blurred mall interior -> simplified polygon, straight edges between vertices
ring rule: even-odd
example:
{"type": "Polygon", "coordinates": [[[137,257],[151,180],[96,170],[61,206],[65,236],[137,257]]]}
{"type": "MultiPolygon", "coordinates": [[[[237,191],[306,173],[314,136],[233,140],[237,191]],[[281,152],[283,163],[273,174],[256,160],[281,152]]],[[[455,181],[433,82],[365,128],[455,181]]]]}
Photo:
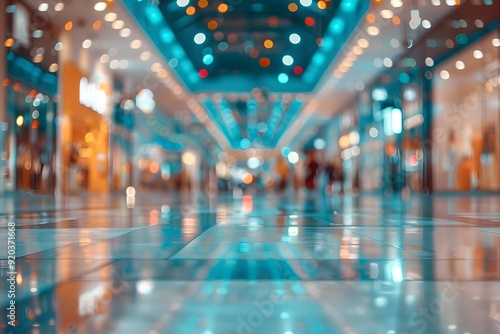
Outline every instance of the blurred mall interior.
{"type": "Polygon", "coordinates": [[[437,333],[500,334],[500,0],[1,0],[0,5],[0,251],[0,333],[67,334],[105,333],[172,334],[316,334],[355,333],[384,334],[437,333]]]}

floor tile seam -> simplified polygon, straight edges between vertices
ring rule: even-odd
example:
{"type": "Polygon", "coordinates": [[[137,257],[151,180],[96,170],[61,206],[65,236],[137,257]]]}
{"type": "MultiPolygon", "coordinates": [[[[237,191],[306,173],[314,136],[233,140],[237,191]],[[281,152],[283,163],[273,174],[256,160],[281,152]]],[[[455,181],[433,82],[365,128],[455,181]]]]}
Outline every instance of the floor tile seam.
{"type": "MultiPolygon", "coordinates": [[[[146,226],[142,226],[134,229],[123,234],[113,237],[100,239],[74,250],[60,254],[54,257],[48,259],[46,260],[53,259],[57,259],[60,255],[69,254],[79,251],[87,247],[94,246],[100,243],[105,242],[121,237],[125,236],[130,233],[137,231],[143,228],[148,227],[146,226]]],[[[55,250],[62,247],[55,247],[43,251],[25,255],[18,257],[16,257],[16,259],[20,259],[24,258],[28,256],[31,256],[45,252],[55,250]]],[[[64,247],[79,245],[79,242],[75,242],[67,245],[61,246],[64,247]]],[[[40,259],[32,259],[35,260],[42,260],[40,259]]]]}
{"type": "Polygon", "coordinates": [[[215,225],[211,226],[205,230],[204,230],[195,237],[188,242],[179,247],[178,249],[171,254],[165,259],[162,260],[168,260],[170,259],[180,252],[199,238],[208,231],[218,226],[218,224],[215,225]]]}

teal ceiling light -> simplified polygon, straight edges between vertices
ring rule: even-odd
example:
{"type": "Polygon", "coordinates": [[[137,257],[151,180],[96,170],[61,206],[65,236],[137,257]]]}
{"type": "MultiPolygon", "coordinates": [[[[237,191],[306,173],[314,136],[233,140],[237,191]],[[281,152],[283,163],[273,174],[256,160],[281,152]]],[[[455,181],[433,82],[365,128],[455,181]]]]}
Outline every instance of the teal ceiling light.
{"type": "Polygon", "coordinates": [[[334,34],[339,34],[343,32],[345,28],[345,21],[341,18],[334,18],[329,26],[329,30],[334,34]]]}
{"type": "Polygon", "coordinates": [[[206,65],[211,65],[213,63],[214,59],[213,55],[209,54],[203,56],[203,63],[206,65]]]}

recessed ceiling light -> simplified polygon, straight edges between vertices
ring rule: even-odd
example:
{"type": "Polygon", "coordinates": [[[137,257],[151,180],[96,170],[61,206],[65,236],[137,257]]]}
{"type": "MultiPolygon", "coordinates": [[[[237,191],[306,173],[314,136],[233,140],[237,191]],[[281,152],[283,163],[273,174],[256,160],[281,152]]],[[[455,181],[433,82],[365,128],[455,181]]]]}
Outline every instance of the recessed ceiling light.
{"type": "Polygon", "coordinates": [[[430,29],[432,25],[430,21],[428,20],[423,20],[421,24],[423,28],[428,29],[430,29]]]}
{"type": "Polygon", "coordinates": [[[201,33],[197,33],[194,38],[194,42],[197,44],[201,44],[205,42],[206,38],[205,34],[201,33]]]}
{"type": "Polygon", "coordinates": [[[117,29],[118,30],[123,28],[125,24],[124,21],[120,20],[117,20],[112,23],[112,27],[113,29],[117,29]]]}
{"type": "Polygon", "coordinates": [[[117,69],[119,66],[120,62],[117,60],[115,59],[111,61],[109,66],[110,66],[111,69],[117,69]]]}
{"type": "Polygon", "coordinates": [[[104,2],[97,2],[94,6],[94,10],[99,11],[103,11],[107,8],[107,4],[104,2]]]}
{"type": "Polygon", "coordinates": [[[42,3],[39,4],[38,9],[40,12],[44,12],[48,10],[49,6],[47,3],[42,2],[42,3]]]}
{"type": "Polygon", "coordinates": [[[292,65],[294,61],[293,57],[289,55],[285,55],[282,59],[283,64],[287,66],[288,66],[292,65]]]}
{"type": "Polygon", "coordinates": [[[85,49],[87,49],[91,47],[92,43],[90,39],[86,39],[82,44],[82,47],[85,49]]]}
{"type": "Polygon", "coordinates": [[[131,30],[128,28],[122,28],[124,29],[120,30],[119,35],[122,37],[129,37],[131,34],[131,30]]]}
{"type": "Polygon", "coordinates": [[[64,3],[58,3],[54,6],[54,10],[58,12],[62,11],[64,8],[64,3]]]}
{"type": "Polygon", "coordinates": [[[465,66],[464,62],[459,60],[460,61],[456,61],[455,66],[458,70],[462,70],[466,67],[465,66]]]}
{"type": "Polygon", "coordinates": [[[296,34],[297,33],[292,33],[289,37],[289,39],[292,44],[296,44],[300,43],[301,39],[300,35],[296,34]]]}
{"type": "Polygon", "coordinates": [[[104,17],[104,20],[108,22],[112,22],[116,20],[117,18],[117,14],[112,12],[107,13],[104,17]]]}
{"type": "Polygon", "coordinates": [[[444,80],[446,80],[450,78],[450,75],[448,71],[444,70],[443,69],[440,73],[440,77],[444,80]]]}
{"type": "Polygon", "coordinates": [[[369,26],[367,29],[367,33],[372,36],[375,36],[379,34],[380,32],[379,28],[375,26],[369,26]]]}
{"type": "Polygon", "coordinates": [[[353,47],[352,50],[353,53],[359,56],[363,54],[364,53],[363,48],[362,48],[358,45],[357,45],[353,47]]]}
{"type": "Polygon", "coordinates": [[[34,63],[38,63],[42,62],[44,57],[43,58],[43,54],[37,54],[33,57],[33,61],[34,63]]]}
{"type": "Polygon", "coordinates": [[[145,61],[149,60],[151,56],[151,53],[148,51],[143,51],[140,55],[140,57],[139,55],[140,60],[145,61]]]}
{"type": "Polygon", "coordinates": [[[57,72],[58,68],[58,64],[56,63],[52,63],[49,67],[49,71],[53,73],[56,72],[57,72]]]}
{"type": "Polygon", "coordinates": [[[157,72],[162,69],[162,67],[160,63],[158,62],[153,63],[150,67],[151,71],[156,73],[157,72]]]}
{"type": "Polygon", "coordinates": [[[108,62],[109,60],[109,55],[107,54],[102,54],[104,55],[101,55],[100,60],[101,64],[102,62],[103,64],[108,62]]]}
{"type": "Polygon", "coordinates": [[[493,39],[492,40],[492,45],[495,47],[499,47],[500,45],[500,38],[495,38],[493,39]]]}
{"type": "Polygon", "coordinates": [[[381,10],[380,14],[382,18],[389,19],[393,17],[394,15],[394,14],[391,10],[385,9],[386,10],[381,10]]]}
{"type": "Polygon", "coordinates": [[[395,8],[398,8],[403,6],[403,4],[402,0],[391,0],[391,6],[395,8]]]}
{"type": "Polygon", "coordinates": [[[474,50],[473,53],[474,58],[479,59],[483,58],[483,52],[480,50],[474,50]]]}
{"type": "Polygon", "coordinates": [[[142,44],[141,40],[137,39],[136,39],[132,41],[131,40],[130,47],[133,49],[138,49],[140,48],[142,44]]]}
{"type": "Polygon", "coordinates": [[[43,35],[43,30],[34,30],[32,33],[32,37],[35,38],[41,38],[43,35]]]}
{"type": "Polygon", "coordinates": [[[364,38],[360,38],[358,41],[358,45],[363,48],[367,48],[369,46],[369,42],[368,40],[364,38]]]}

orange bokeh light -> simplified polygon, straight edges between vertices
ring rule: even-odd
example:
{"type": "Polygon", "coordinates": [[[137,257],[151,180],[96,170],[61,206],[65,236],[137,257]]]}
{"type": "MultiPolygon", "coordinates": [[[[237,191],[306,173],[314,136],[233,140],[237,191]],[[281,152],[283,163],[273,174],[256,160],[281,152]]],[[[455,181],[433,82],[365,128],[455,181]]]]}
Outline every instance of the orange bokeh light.
{"type": "Polygon", "coordinates": [[[294,3],[290,3],[288,6],[288,10],[291,12],[296,12],[298,9],[298,5],[294,3]]]}
{"type": "Polygon", "coordinates": [[[228,5],[224,3],[222,3],[218,5],[217,10],[221,13],[226,13],[228,10],[228,5]]]}
{"type": "Polygon", "coordinates": [[[67,21],[64,26],[64,29],[67,31],[71,31],[73,28],[73,22],[71,21],[67,21]]]}
{"type": "Polygon", "coordinates": [[[154,174],[156,174],[159,170],[159,165],[155,162],[153,162],[149,167],[150,172],[154,174]]]}
{"type": "Polygon", "coordinates": [[[310,27],[314,25],[315,23],[314,19],[311,17],[306,17],[305,20],[305,24],[310,27]]]}
{"type": "Polygon", "coordinates": [[[208,1],[206,0],[201,0],[198,2],[198,6],[201,8],[206,8],[208,5],[208,1]]]}
{"type": "Polygon", "coordinates": [[[274,42],[270,39],[266,39],[263,44],[265,48],[270,49],[274,46],[274,42]]]}
{"type": "Polygon", "coordinates": [[[247,185],[252,183],[253,182],[253,178],[252,174],[251,174],[247,172],[248,173],[243,174],[242,178],[242,182],[247,185]]]}
{"type": "Polygon", "coordinates": [[[7,38],[4,43],[4,46],[8,48],[13,46],[14,44],[14,39],[12,38],[7,38]]]}
{"type": "Polygon", "coordinates": [[[92,28],[93,26],[93,30],[97,30],[96,31],[101,29],[102,25],[101,21],[99,20],[95,20],[97,21],[94,21],[92,28]]]}
{"type": "Polygon", "coordinates": [[[339,144],[340,148],[344,149],[348,147],[350,144],[350,143],[348,135],[342,135],[339,140],[339,144]]]}
{"type": "Polygon", "coordinates": [[[217,21],[213,20],[210,20],[207,25],[207,27],[211,30],[215,30],[218,26],[218,25],[217,21]]]}
{"type": "Polygon", "coordinates": [[[270,59],[266,57],[262,57],[259,61],[259,65],[262,67],[266,68],[266,67],[270,66],[270,59]]]}
{"type": "Polygon", "coordinates": [[[376,19],[375,15],[372,13],[368,13],[366,16],[366,21],[370,23],[374,23],[376,19]]]}
{"type": "Polygon", "coordinates": [[[38,129],[40,124],[39,120],[38,119],[34,119],[31,125],[32,130],[33,129],[38,129]]]}

